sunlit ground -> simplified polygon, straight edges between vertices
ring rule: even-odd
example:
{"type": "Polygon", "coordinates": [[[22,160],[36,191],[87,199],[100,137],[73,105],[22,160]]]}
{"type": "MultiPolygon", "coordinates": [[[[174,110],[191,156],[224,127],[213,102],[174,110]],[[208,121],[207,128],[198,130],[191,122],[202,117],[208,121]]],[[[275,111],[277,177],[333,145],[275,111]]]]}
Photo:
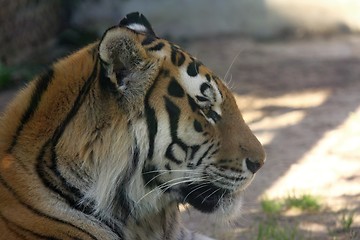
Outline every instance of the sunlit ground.
{"type": "MultiPolygon", "coordinates": [[[[335,212],[343,210],[355,212],[353,226],[360,226],[360,213],[359,208],[360,198],[360,107],[349,113],[345,121],[338,126],[324,133],[304,155],[291,165],[285,164],[288,168],[285,173],[278,177],[257,199],[259,201],[263,198],[278,199],[285,198],[291,195],[297,195],[308,194],[318,197],[325,208],[329,211],[335,212]]],[[[295,126],[307,117],[307,111],[313,108],[320,107],[332,93],[327,90],[320,90],[286,95],[274,98],[262,99],[237,97],[239,105],[247,106],[251,102],[251,108],[244,111],[244,117],[258,137],[264,145],[270,145],[280,129],[295,126]],[[264,116],[263,112],[255,109],[263,109],[269,106],[297,109],[286,113],[264,116]]],[[[298,228],[315,234],[320,233],[327,235],[330,228],[327,221],[321,221],[305,219],[298,224],[298,228]]],[[[278,155],[275,148],[268,156],[267,168],[257,176],[266,181],[268,176],[276,174],[278,168],[270,166],[274,163],[281,168],[282,162],[275,159],[278,155]]],[[[303,146],[294,146],[290,134],[288,141],[281,143],[273,143],[277,146],[285,149],[278,149],[291,159],[291,148],[296,147],[302,148],[303,146]]],[[[312,138],[312,132],[317,129],[303,129],[302,142],[312,138]]],[[[302,212],[292,210],[286,213],[287,216],[297,216],[302,212]]],[[[321,120],[322,116],[313,117],[313,121],[321,120]]],[[[323,218],[328,218],[329,214],[324,214],[323,218]]],[[[244,228],[240,228],[235,231],[244,231],[244,228]]]]}
{"type": "MultiPolygon", "coordinates": [[[[295,163],[268,189],[263,194],[269,197],[282,197],[294,192],[324,196],[326,201],[336,208],[338,204],[346,204],[351,208],[351,203],[345,200],[341,201],[342,196],[355,196],[360,194],[360,174],[360,106],[353,112],[351,112],[345,122],[337,127],[325,133],[322,138],[295,163]]],[[[262,99],[251,99],[251,105],[255,110],[250,109],[244,111],[244,115],[245,121],[250,123],[250,126],[253,131],[260,131],[257,135],[265,146],[271,142],[276,134],[278,129],[297,124],[306,117],[306,111],[312,108],[320,106],[327,98],[330,93],[328,90],[315,91],[291,94],[274,98],[262,99]],[[263,112],[257,110],[267,106],[301,109],[274,116],[263,116],[263,112]],[[262,119],[254,123],[251,122],[258,118],[262,119]]],[[[249,99],[238,97],[238,104],[244,106],[249,99]]],[[[270,155],[268,165],[272,160],[270,155]]],[[[360,200],[360,196],[356,197],[360,200]]]]}
{"type": "Polygon", "coordinates": [[[274,197],[285,195],[292,191],[303,192],[326,197],[325,200],[333,205],[335,200],[335,207],[339,204],[345,204],[349,207],[355,207],[344,199],[342,202],[338,202],[338,197],[347,196],[357,196],[360,201],[360,198],[360,182],[360,107],[355,112],[351,113],[348,119],[341,125],[335,129],[325,133],[323,138],[317,143],[295,164],[278,180],[264,194],[274,197]]]}

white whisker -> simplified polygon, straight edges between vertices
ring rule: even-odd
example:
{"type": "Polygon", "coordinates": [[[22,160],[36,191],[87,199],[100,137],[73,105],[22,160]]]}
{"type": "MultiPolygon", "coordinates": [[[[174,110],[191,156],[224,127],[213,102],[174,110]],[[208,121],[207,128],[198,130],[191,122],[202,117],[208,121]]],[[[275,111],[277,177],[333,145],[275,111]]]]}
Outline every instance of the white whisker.
{"type": "Polygon", "coordinates": [[[203,203],[211,196],[220,190],[221,189],[218,189],[214,191],[209,195],[203,199],[202,203],[203,203]]]}
{"type": "Polygon", "coordinates": [[[148,181],[146,183],[144,186],[145,187],[149,184],[154,180],[160,176],[165,174],[169,172],[163,172],[158,174],[148,181]]]}
{"type": "MultiPolygon", "coordinates": [[[[182,181],[175,183],[175,185],[188,182],[194,181],[194,179],[189,179],[190,178],[186,176],[184,177],[176,178],[168,181],[156,187],[147,193],[139,199],[136,203],[137,204],[143,199],[150,194],[155,191],[160,189],[165,186],[167,189],[170,187],[166,186],[166,185],[172,182],[177,181],[182,179],[186,179],[188,180],[182,181]]],[[[164,192],[163,190],[162,192],[164,192]]]]}
{"type": "Polygon", "coordinates": [[[168,186],[167,187],[167,188],[163,190],[163,194],[165,192],[170,188],[176,185],[183,183],[192,182],[190,183],[202,181],[204,180],[202,178],[198,178],[196,179],[191,179],[184,181],[175,183],[168,186]]]}
{"type": "Polygon", "coordinates": [[[206,183],[202,183],[204,184],[200,184],[199,186],[188,193],[183,200],[185,202],[188,196],[192,193],[206,186],[208,184],[206,183]]]}
{"type": "Polygon", "coordinates": [[[225,83],[226,81],[226,79],[232,67],[236,60],[242,52],[244,50],[240,50],[233,59],[225,75],[223,79],[224,79],[225,83]]]}
{"type": "Polygon", "coordinates": [[[174,172],[186,172],[197,173],[197,171],[196,170],[178,169],[169,170],[165,169],[160,169],[158,170],[154,170],[141,173],[143,174],[154,173],[161,172],[165,172],[169,173],[174,172]]]}
{"type": "MultiPolygon", "coordinates": [[[[147,182],[144,186],[145,187],[154,180],[160,176],[165,174],[170,173],[171,170],[160,170],[158,171],[151,171],[143,173],[143,174],[152,173],[162,172],[155,176],[147,182]]],[[[188,171],[185,172],[191,172],[193,176],[200,175],[201,173],[196,172],[188,170],[188,171]]],[[[183,172],[180,170],[176,171],[173,172],[183,172]]],[[[187,178],[188,178],[188,176],[184,176],[187,178]]],[[[172,179],[175,180],[177,179],[172,179]]]]}
{"type": "Polygon", "coordinates": [[[195,197],[196,198],[202,195],[211,190],[213,189],[209,188],[207,190],[202,192],[195,197]]]}
{"type": "Polygon", "coordinates": [[[223,192],[221,196],[217,202],[216,206],[217,205],[222,201],[222,200],[225,194],[225,192],[223,192]]]}

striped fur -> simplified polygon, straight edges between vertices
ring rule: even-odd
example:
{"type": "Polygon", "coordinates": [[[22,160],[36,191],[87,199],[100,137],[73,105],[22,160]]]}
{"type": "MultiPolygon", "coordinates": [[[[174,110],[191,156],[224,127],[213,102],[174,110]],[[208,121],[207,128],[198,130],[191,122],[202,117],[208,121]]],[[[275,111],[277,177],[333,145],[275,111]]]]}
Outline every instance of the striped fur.
{"type": "Polygon", "coordinates": [[[55,63],[44,73],[29,83],[9,105],[0,120],[0,227],[1,239],[205,239],[210,238],[185,230],[179,221],[179,204],[188,203],[203,212],[225,219],[230,219],[239,211],[241,191],[247,187],[264,161],[265,155],[261,145],[244,122],[232,95],[220,79],[196,59],[174,44],[157,37],[145,17],[137,12],[126,16],[118,25],[107,30],[102,39],[55,63]]]}

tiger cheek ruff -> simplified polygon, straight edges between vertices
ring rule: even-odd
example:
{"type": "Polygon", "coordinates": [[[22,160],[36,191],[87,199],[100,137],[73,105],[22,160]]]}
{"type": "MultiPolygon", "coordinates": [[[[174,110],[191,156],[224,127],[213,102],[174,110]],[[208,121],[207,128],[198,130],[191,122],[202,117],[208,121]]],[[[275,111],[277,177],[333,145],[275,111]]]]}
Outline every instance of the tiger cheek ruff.
{"type": "Polygon", "coordinates": [[[264,162],[265,154],[261,145],[245,123],[230,91],[218,77],[198,60],[174,44],[156,36],[149,22],[141,13],[130,13],[116,26],[109,28],[100,40],[53,64],[47,71],[30,82],[9,105],[0,120],[0,239],[18,239],[182,239],[211,239],[203,235],[191,232],[183,227],[179,220],[179,204],[188,204],[210,216],[224,220],[233,218],[240,209],[241,193],[250,183],[264,162]]]}

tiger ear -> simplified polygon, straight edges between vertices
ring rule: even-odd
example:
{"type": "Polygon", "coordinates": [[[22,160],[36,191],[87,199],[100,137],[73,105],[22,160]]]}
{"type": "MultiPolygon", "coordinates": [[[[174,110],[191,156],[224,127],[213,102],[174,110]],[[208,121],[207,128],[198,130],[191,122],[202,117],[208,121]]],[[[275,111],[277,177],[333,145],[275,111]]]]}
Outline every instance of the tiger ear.
{"type": "Polygon", "coordinates": [[[99,45],[99,56],[102,66],[104,77],[110,81],[111,85],[123,94],[133,95],[131,88],[139,90],[143,84],[144,86],[154,74],[157,66],[156,61],[147,55],[146,51],[142,45],[139,34],[154,35],[154,33],[150,25],[144,16],[138,13],[133,13],[128,15],[121,21],[119,25],[108,29],[104,34],[99,45]]]}
{"type": "Polygon", "coordinates": [[[144,15],[139,13],[140,12],[134,12],[127,15],[120,21],[119,26],[122,27],[126,27],[133,30],[134,31],[142,33],[156,37],[154,30],[153,30],[151,25],[144,15]]]}

